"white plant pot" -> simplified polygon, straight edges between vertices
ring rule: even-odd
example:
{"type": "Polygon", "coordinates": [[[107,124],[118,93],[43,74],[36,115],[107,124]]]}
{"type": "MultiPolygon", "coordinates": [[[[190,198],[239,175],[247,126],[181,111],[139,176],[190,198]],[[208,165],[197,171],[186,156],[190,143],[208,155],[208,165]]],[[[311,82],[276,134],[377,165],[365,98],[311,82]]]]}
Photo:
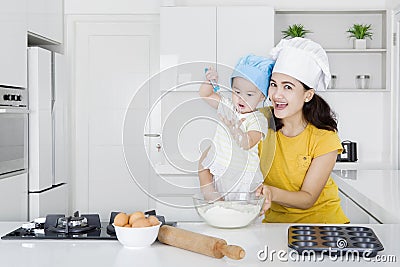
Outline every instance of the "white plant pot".
{"type": "Polygon", "coordinates": [[[354,39],[354,44],[353,42],[354,48],[355,49],[366,49],[366,39],[354,39]]]}

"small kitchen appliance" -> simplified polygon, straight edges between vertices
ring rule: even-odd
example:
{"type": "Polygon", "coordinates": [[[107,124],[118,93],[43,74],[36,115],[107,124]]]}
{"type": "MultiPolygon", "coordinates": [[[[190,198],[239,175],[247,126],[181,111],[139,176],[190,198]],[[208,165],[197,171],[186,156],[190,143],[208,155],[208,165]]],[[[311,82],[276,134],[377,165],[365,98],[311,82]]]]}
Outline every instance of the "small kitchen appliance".
{"type": "Polygon", "coordinates": [[[343,150],[341,154],[338,154],[337,159],[337,161],[342,162],[354,162],[358,160],[357,155],[357,144],[358,143],[347,140],[346,140],[341,143],[343,147],[343,150]]]}

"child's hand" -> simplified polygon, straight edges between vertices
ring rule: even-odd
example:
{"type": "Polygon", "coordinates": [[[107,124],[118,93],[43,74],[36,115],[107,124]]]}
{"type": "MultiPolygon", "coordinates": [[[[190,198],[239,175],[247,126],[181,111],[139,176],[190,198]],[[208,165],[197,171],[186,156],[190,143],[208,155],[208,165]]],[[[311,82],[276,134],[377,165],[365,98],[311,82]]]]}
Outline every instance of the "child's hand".
{"type": "Polygon", "coordinates": [[[234,118],[231,120],[221,114],[218,114],[220,120],[225,124],[234,140],[239,146],[243,148],[245,145],[247,140],[245,140],[247,136],[240,128],[241,125],[245,119],[245,118],[240,119],[242,120],[237,120],[237,118],[234,118]]]}
{"type": "Polygon", "coordinates": [[[218,74],[216,70],[212,67],[210,66],[207,70],[205,74],[206,79],[209,81],[213,81],[218,82],[218,74]]]}

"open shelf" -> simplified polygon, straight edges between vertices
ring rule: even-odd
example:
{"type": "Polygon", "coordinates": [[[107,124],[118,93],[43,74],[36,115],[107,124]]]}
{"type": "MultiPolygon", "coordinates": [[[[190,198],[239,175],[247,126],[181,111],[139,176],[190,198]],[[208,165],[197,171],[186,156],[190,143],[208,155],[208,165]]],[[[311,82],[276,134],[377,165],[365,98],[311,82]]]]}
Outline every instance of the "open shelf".
{"type": "Polygon", "coordinates": [[[337,76],[336,85],[336,89],[327,90],[327,92],[361,92],[365,93],[390,91],[390,44],[391,40],[388,36],[388,28],[390,28],[388,10],[331,10],[327,11],[319,10],[281,10],[276,11],[275,22],[275,31],[274,35],[277,43],[282,37],[282,30],[287,29],[288,25],[301,24],[311,32],[305,36],[320,44],[326,50],[329,60],[330,70],[332,74],[337,76]],[[367,49],[353,49],[353,40],[346,31],[354,24],[361,24],[371,24],[373,34],[372,39],[367,39],[367,49]],[[370,89],[356,89],[355,82],[356,75],[370,75],[370,89]]]}
{"type": "Polygon", "coordinates": [[[328,53],[386,53],[387,49],[382,48],[380,49],[344,49],[327,48],[324,50],[328,53]]]}
{"type": "Polygon", "coordinates": [[[332,93],[337,92],[358,92],[362,93],[379,92],[389,92],[391,91],[384,88],[375,88],[365,89],[347,88],[336,88],[334,89],[328,89],[325,91],[321,91],[317,93],[326,92],[332,93]]]}

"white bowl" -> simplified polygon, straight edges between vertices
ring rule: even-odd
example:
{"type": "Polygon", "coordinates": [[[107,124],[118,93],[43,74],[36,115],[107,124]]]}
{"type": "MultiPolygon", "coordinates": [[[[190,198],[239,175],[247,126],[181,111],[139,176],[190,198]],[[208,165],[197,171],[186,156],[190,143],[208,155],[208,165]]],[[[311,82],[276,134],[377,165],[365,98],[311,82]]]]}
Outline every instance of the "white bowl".
{"type": "Polygon", "coordinates": [[[159,225],[154,226],[135,228],[127,227],[123,227],[112,225],[114,226],[117,238],[121,244],[128,248],[138,248],[147,247],[154,243],[158,235],[159,230],[161,223],[157,224],[159,225]]]}
{"type": "Polygon", "coordinates": [[[239,228],[247,226],[255,220],[259,215],[265,200],[264,196],[256,196],[255,193],[241,192],[231,192],[223,193],[214,192],[205,194],[199,194],[192,197],[197,211],[201,218],[208,224],[214,227],[223,228],[239,228]]]}

